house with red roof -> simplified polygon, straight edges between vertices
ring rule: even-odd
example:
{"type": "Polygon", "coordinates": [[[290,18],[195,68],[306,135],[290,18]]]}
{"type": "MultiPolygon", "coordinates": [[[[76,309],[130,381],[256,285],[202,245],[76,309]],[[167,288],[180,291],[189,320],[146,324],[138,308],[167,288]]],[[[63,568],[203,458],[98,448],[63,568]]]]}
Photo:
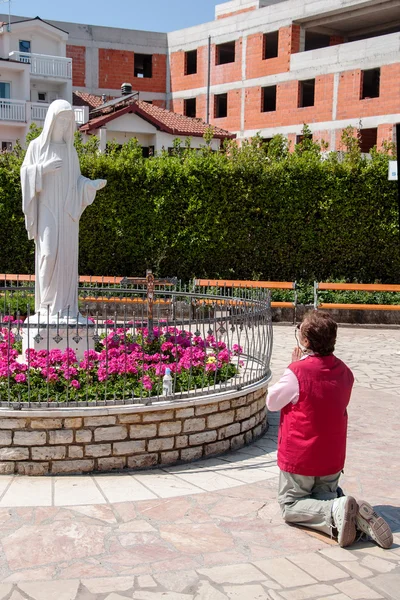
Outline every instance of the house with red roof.
{"type": "MultiPolygon", "coordinates": [[[[205,145],[204,136],[211,126],[199,118],[190,117],[172,112],[147,101],[140,100],[138,92],[133,92],[130,84],[123,84],[122,89],[122,95],[117,98],[109,99],[81,92],[74,92],[74,106],[81,106],[89,110],[89,119],[78,128],[85,136],[96,135],[100,141],[100,151],[104,152],[108,143],[113,142],[121,145],[135,137],[143,149],[143,156],[150,156],[163,150],[169,150],[173,148],[174,140],[179,137],[183,146],[189,137],[191,148],[197,149],[205,145]]],[[[213,135],[210,145],[213,150],[218,150],[225,139],[236,139],[236,135],[218,127],[212,126],[213,135]]]]}

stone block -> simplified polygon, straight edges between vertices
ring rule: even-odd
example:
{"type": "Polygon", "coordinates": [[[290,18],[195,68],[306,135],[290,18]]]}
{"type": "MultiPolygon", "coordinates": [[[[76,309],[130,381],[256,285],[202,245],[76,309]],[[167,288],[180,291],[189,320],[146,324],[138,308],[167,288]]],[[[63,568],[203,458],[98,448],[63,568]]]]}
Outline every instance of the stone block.
{"type": "Polygon", "coordinates": [[[75,441],[78,443],[88,443],[92,441],[93,434],[91,430],[87,430],[83,429],[84,430],[77,430],[75,434],[75,441]]]}
{"type": "Polygon", "coordinates": [[[40,461],[59,460],[66,458],[66,454],[67,454],[65,446],[55,446],[51,447],[32,448],[31,452],[32,460],[36,461],[40,461]]]}
{"type": "Polygon", "coordinates": [[[242,434],[234,437],[230,439],[231,445],[231,450],[235,450],[244,446],[245,444],[245,438],[244,434],[242,434]]]}
{"type": "Polygon", "coordinates": [[[41,419],[32,419],[30,424],[32,429],[58,429],[62,428],[62,419],[50,419],[45,418],[41,419]]]}
{"type": "Polygon", "coordinates": [[[254,438],[258,438],[262,433],[263,429],[262,425],[258,425],[253,431],[253,434],[254,438]]]}
{"type": "Polygon", "coordinates": [[[189,445],[191,446],[195,446],[200,445],[204,443],[211,443],[216,441],[217,439],[217,432],[215,431],[208,431],[201,433],[193,434],[189,436],[189,445]]]}
{"type": "Polygon", "coordinates": [[[251,404],[254,400],[255,398],[255,394],[253,393],[251,393],[246,396],[246,400],[247,404],[251,404]]]}
{"type": "Polygon", "coordinates": [[[96,427],[107,426],[115,425],[116,423],[116,417],[114,416],[99,416],[95,417],[85,417],[84,420],[84,425],[85,427],[90,426],[96,427]]]}
{"type": "Polygon", "coordinates": [[[179,421],[170,421],[172,422],[168,422],[160,423],[159,426],[158,434],[161,436],[167,436],[176,435],[182,432],[182,423],[179,421]]]}
{"type": "Polygon", "coordinates": [[[218,411],[218,406],[217,402],[212,404],[208,404],[203,406],[198,406],[195,408],[195,412],[196,416],[209,415],[207,414],[217,413],[218,411]]]}
{"type": "Polygon", "coordinates": [[[15,469],[15,463],[13,462],[0,462],[0,474],[3,475],[9,475],[14,473],[15,469]]]}
{"type": "Polygon", "coordinates": [[[90,472],[94,470],[94,460],[78,460],[60,461],[56,461],[52,463],[51,468],[51,473],[55,474],[62,473],[77,473],[90,472]]]}
{"type": "Polygon", "coordinates": [[[94,441],[118,441],[126,439],[128,436],[127,426],[115,426],[113,427],[99,428],[94,431],[94,441]]]}
{"type": "Polygon", "coordinates": [[[268,387],[264,387],[255,392],[254,393],[254,400],[257,400],[261,398],[265,398],[267,394],[268,390],[268,387]]]}
{"type": "Polygon", "coordinates": [[[12,441],[12,432],[9,430],[2,430],[4,431],[0,431],[0,446],[4,446],[11,445],[12,441]]]}
{"type": "Polygon", "coordinates": [[[179,409],[175,411],[175,418],[178,419],[182,418],[183,419],[192,417],[195,414],[194,407],[189,407],[187,408],[179,409]]]}
{"type": "Polygon", "coordinates": [[[241,423],[241,432],[245,432],[255,427],[256,421],[254,416],[253,415],[250,419],[246,420],[241,423]]]}
{"type": "Polygon", "coordinates": [[[251,404],[249,408],[250,408],[250,416],[255,415],[259,410],[258,406],[258,402],[256,401],[251,404]]]}
{"type": "Polygon", "coordinates": [[[113,454],[118,456],[121,455],[125,456],[134,454],[142,452],[145,452],[145,440],[132,440],[134,441],[118,442],[113,444],[113,454]]]}
{"type": "Polygon", "coordinates": [[[186,448],[188,445],[188,436],[186,435],[180,435],[182,436],[177,436],[175,439],[175,447],[178,448],[186,448]]]}
{"type": "Polygon", "coordinates": [[[158,464],[158,454],[146,454],[146,455],[127,457],[127,464],[129,468],[147,468],[158,464]]]}
{"type": "Polygon", "coordinates": [[[141,421],[141,415],[139,414],[129,414],[125,415],[119,415],[118,418],[118,422],[121,424],[127,424],[140,423],[141,421]]]}
{"type": "Polygon", "coordinates": [[[163,438],[159,439],[155,439],[149,440],[148,445],[148,451],[151,452],[158,452],[164,450],[169,450],[173,448],[174,444],[174,438],[163,438]]]}
{"type": "Polygon", "coordinates": [[[0,461],[8,461],[29,460],[29,448],[13,447],[9,447],[5,448],[0,448],[0,461]]]}
{"type": "Polygon", "coordinates": [[[142,425],[138,424],[139,425],[130,425],[130,439],[139,439],[144,438],[155,437],[157,433],[157,425],[153,424],[142,425]]]}
{"type": "Polygon", "coordinates": [[[194,432],[201,431],[205,430],[206,422],[205,418],[194,418],[192,419],[188,419],[184,422],[183,427],[183,431],[186,432],[194,432]]]}
{"type": "Polygon", "coordinates": [[[231,403],[232,408],[239,408],[243,406],[247,405],[247,396],[242,396],[232,400],[231,403]]]}
{"type": "Polygon", "coordinates": [[[208,444],[205,447],[205,455],[207,456],[209,455],[222,453],[228,451],[230,448],[230,440],[225,440],[214,443],[208,444]]]}
{"type": "Polygon", "coordinates": [[[78,417],[74,418],[68,418],[64,419],[64,427],[67,429],[78,429],[82,427],[83,419],[78,417]]]}
{"type": "Polygon", "coordinates": [[[199,459],[203,456],[203,448],[201,445],[200,447],[196,447],[183,449],[182,448],[180,456],[181,460],[186,461],[186,462],[193,461],[199,459]]]}
{"type": "Polygon", "coordinates": [[[218,404],[218,411],[220,412],[228,410],[231,408],[231,401],[229,400],[225,400],[227,401],[223,401],[218,404]]]}
{"type": "Polygon", "coordinates": [[[13,429],[11,430],[20,429],[25,429],[27,421],[27,419],[23,418],[17,419],[19,418],[1,418],[0,421],[0,429],[13,429]]]}
{"type": "Polygon", "coordinates": [[[239,421],[247,419],[251,416],[251,411],[250,406],[244,406],[242,407],[237,409],[236,414],[236,420],[239,421]]]}
{"type": "Polygon", "coordinates": [[[49,462],[21,462],[16,464],[16,471],[19,475],[36,476],[40,476],[45,475],[49,473],[49,462]]]}
{"type": "Polygon", "coordinates": [[[253,432],[252,430],[245,432],[245,443],[248,444],[252,442],[253,440],[253,432]]]}
{"type": "Polygon", "coordinates": [[[107,471],[111,470],[116,469],[120,470],[125,468],[126,464],[126,457],[111,457],[109,458],[98,458],[98,469],[100,470],[107,471]]]}
{"type": "Polygon", "coordinates": [[[241,426],[240,423],[233,423],[233,424],[223,427],[222,428],[218,430],[218,440],[223,440],[225,439],[239,434],[241,430],[241,426]]]}
{"type": "Polygon", "coordinates": [[[179,451],[173,451],[169,452],[162,452],[161,455],[161,464],[172,464],[178,461],[179,459],[179,451]]]}
{"type": "Polygon", "coordinates": [[[31,446],[42,445],[46,444],[46,433],[37,431],[15,431],[14,436],[13,443],[16,445],[27,446],[31,446]]]}
{"type": "Polygon", "coordinates": [[[233,423],[235,415],[235,410],[229,411],[208,416],[207,419],[207,427],[211,429],[221,427],[228,424],[233,423]]]}
{"type": "Polygon", "coordinates": [[[106,457],[111,455],[111,444],[95,444],[91,445],[86,445],[85,448],[85,456],[88,457],[106,457]]]}
{"type": "Polygon", "coordinates": [[[73,439],[74,433],[72,430],[58,430],[54,431],[49,431],[49,443],[53,445],[68,444],[73,443],[73,439]]]}
{"type": "Polygon", "coordinates": [[[266,408],[266,396],[261,397],[263,398],[258,399],[257,403],[258,409],[258,410],[262,410],[262,409],[266,408]]]}
{"type": "Polygon", "coordinates": [[[74,459],[84,458],[83,457],[83,453],[84,455],[83,448],[84,447],[78,446],[69,446],[68,449],[68,457],[74,459]]]}
{"type": "Polygon", "coordinates": [[[165,410],[167,411],[148,412],[143,414],[143,418],[142,419],[143,423],[166,421],[174,418],[173,411],[174,410],[165,410]]]}

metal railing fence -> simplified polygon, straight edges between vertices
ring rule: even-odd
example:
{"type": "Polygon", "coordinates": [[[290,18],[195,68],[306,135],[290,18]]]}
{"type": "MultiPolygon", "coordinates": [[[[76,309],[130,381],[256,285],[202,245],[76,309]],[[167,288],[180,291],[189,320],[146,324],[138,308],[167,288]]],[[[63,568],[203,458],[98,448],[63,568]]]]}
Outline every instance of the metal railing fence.
{"type": "Polygon", "coordinates": [[[79,312],[86,320],[77,320],[78,315],[69,314],[34,322],[34,283],[27,281],[6,281],[0,284],[0,407],[27,408],[148,404],[172,400],[181,401],[190,398],[232,390],[239,390],[270,377],[270,360],[272,348],[272,329],[269,291],[238,289],[225,296],[214,288],[198,290],[174,280],[154,280],[149,273],[146,279],[123,280],[119,283],[82,283],[79,288],[79,312]],[[168,368],[171,373],[170,387],[165,385],[168,378],[168,368]]]}

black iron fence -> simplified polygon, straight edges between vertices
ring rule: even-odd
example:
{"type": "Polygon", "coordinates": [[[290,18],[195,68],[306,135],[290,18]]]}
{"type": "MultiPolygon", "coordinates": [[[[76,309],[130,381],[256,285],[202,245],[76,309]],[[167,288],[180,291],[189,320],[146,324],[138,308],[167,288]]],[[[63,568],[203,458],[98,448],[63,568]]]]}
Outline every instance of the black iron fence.
{"type": "Polygon", "coordinates": [[[16,409],[65,406],[143,404],[174,400],[178,401],[197,396],[244,388],[269,377],[272,337],[270,299],[268,291],[239,289],[230,291],[231,296],[223,295],[216,288],[198,289],[174,280],[155,280],[149,272],[145,279],[125,279],[119,282],[107,280],[81,283],[79,287],[79,315],[67,314],[59,318],[34,323],[34,282],[17,280],[5,281],[0,286],[0,406],[8,406],[16,409]]]}

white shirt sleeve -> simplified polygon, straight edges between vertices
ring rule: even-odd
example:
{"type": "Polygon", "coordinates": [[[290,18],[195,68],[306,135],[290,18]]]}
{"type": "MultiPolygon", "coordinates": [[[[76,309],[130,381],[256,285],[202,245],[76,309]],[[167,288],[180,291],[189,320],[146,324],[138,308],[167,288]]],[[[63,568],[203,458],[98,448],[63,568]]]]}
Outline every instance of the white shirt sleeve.
{"type": "Polygon", "coordinates": [[[271,411],[278,411],[280,410],[289,403],[296,404],[299,398],[299,385],[297,377],[291,370],[287,368],[278,382],[273,385],[268,391],[267,400],[267,408],[271,411]]]}

